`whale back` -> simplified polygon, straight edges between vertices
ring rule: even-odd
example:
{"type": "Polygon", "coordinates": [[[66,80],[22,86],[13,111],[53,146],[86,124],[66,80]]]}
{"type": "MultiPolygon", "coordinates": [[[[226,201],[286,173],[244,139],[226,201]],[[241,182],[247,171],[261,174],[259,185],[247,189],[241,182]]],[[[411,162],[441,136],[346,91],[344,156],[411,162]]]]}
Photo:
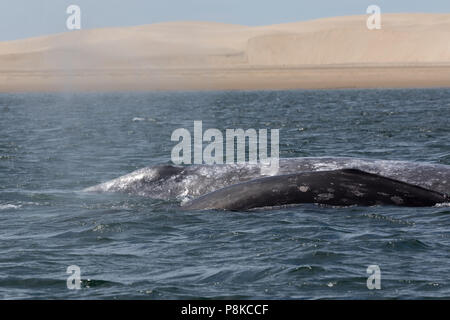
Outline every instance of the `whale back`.
{"type": "Polygon", "coordinates": [[[257,208],[306,203],[313,203],[336,206],[362,205],[366,206],[381,205],[391,205],[417,207],[424,206],[430,206],[447,201],[447,196],[443,194],[417,186],[356,169],[342,169],[331,171],[307,172],[256,179],[224,188],[203,196],[184,205],[185,210],[201,210],[212,209],[235,210],[245,210],[257,208]]]}
{"type": "MultiPolygon", "coordinates": [[[[167,199],[189,200],[228,186],[264,177],[265,173],[260,165],[254,164],[236,164],[176,166],[168,165],[159,165],[140,169],[128,174],[86,189],[84,191],[95,192],[118,192],[160,199],[167,199]]],[[[307,157],[305,158],[294,158],[280,159],[279,171],[271,173],[275,175],[282,175],[309,172],[329,171],[349,168],[353,168],[382,176],[443,193],[450,193],[450,166],[445,165],[405,161],[382,160],[336,157],[307,157]]]]}

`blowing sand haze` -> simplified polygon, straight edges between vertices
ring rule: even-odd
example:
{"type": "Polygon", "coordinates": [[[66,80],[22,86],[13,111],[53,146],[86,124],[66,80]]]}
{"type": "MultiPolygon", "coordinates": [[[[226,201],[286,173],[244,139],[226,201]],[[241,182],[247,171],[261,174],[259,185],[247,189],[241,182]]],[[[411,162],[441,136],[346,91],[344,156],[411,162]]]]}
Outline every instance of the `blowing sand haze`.
{"type": "Polygon", "coordinates": [[[450,14],[383,14],[382,30],[369,30],[366,25],[367,16],[353,16],[322,19],[303,22],[256,27],[204,22],[171,22],[132,27],[95,29],[70,32],[54,35],[0,43],[0,90],[6,92],[16,91],[103,90],[187,90],[248,89],[343,88],[430,87],[450,87],[450,14]]]}

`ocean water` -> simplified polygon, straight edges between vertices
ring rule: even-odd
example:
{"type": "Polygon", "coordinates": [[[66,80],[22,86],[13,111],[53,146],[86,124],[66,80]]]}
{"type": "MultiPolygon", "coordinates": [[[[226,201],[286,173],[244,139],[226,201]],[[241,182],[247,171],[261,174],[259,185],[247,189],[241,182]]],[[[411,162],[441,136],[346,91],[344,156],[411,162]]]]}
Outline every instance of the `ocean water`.
{"type": "Polygon", "coordinates": [[[312,204],[266,211],[240,212],[209,211],[199,212],[180,211],[178,201],[157,200],[124,194],[82,192],[83,189],[150,165],[170,163],[171,150],[176,143],[170,140],[172,132],[179,127],[193,131],[193,120],[202,120],[204,128],[280,129],[280,157],[343,156],[376,159],[418,161],[450,165],[450,89],[417,90],[361,90],[225,92],[93,93],[35,94],[0,94],[0,299],[395,299],[450,298],[450,208],[445,206],[425,208],[369,207],[324,208],[312,204]],[[81,272],[81,290],[67,289],[67,267],[77,265],[81,272]],[[371,265],[379,265],[381,290],[367,289],[367,268],[371,265]]]}

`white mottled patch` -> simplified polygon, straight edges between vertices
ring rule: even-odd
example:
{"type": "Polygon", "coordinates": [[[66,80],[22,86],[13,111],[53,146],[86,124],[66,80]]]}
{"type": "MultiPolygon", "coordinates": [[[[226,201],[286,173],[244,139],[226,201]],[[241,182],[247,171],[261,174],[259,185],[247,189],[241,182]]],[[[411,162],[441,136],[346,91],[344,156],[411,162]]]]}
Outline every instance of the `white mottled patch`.
{"type": "Polygon", "coordinates": [[[378,195],[387,196],[389,196],[389,194],[382,192],[377,192],[378,195]]]}
{"type": "Polygon", "coordinates": [[[335,197],[334,196],[334,195],[330,193],[325,193],[317,195],[316,200],[321,201],[325,200],[329,200],[335,197]]]}
{"type": "Polygon", "coordinates": [[[298,189],[302,192],[307,192],[309,189],[309,187],[307,186],[300,186],[298,189]]]}
{"type": "Polygon", "coordinates": [[[399,205],[404,203],[404,200],[401,198],[397,196],[393,196],[392,198],[391,196],[391,200],[395,203],[399,205]]]}
{"type": "Polygon", "coordinates": [[[357,190],[354,190],[353,193],[355,196],[360,197],[364,196],[365,194],[364,193],[357,190]]]}

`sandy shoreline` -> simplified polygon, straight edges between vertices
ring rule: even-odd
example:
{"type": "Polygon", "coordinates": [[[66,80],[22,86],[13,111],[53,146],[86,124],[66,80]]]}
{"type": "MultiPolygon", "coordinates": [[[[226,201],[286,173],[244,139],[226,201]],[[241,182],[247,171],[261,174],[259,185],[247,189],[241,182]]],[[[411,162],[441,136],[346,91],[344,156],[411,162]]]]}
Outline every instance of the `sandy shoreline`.
{"type": "Polygon", "coordinates": [[[371,31],[366,28],[366,16],[341,17],[270,26],[256,27],[200,22],[175,22],[134,27],[85,30],[35,38],[0,43],[0,92],[73,91],[141,91],[164,90],[252,90],[297,89],[374,88],[411,88],[450,87],[450,14],[385,14],[383,18],[383,30],[371,31]]]}
{"type": "Polygon", "coordinates": [[[197,69],[153,70],[149,71],[137,70],[88,70],[76,72],[52,71],[14,71],[0,72],[0,92],[44,92],[67,91],[139,91],[180,90],[251,90],[316,89],[367,88],[415,88],[450,87],[450,66],[431,66],[341,67],[332,66],[315,68],[311,67],[303,68],[243,68],[215,70],[207,69],[197,69]]]}

